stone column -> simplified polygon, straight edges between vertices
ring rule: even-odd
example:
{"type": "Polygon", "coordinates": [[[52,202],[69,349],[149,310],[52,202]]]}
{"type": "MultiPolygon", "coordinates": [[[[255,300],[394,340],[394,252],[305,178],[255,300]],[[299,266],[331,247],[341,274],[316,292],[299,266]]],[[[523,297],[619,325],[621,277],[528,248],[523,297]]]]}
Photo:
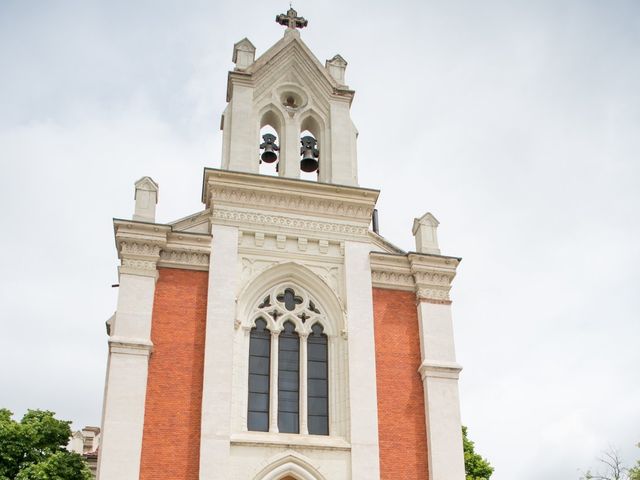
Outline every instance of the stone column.
{"type": "Polygon", "coordinates": [[[427,434],[429,474],[429,480],[464,480],[465,476],[458,389],[458,377],[462,367],[456,364],[449,292],[459,259],[434,255],[408,254],[416,284],[421,354],[422,361],[419,371],[423,380],[427,434]]]}
{"type": "Polygon", "coordinates": [[[233,343],[236,302],[235,298],[238,281],[238,228],[232,226],[212,225],[212,239],[210,259],[203,382],[200,458],[200,480],[229,480],[232,373],[233,369],[233,343]]]}
{"type": "Polygon", "coordinates": [[[132,224],[127,228],[117,225],[116,239],[122,264],[119,271],[119,293],[115,318],[112,322],[109,341],[109,353],[104,401],[98,477],[102,480],[137,480],[139,476],[143,431],[149,354],[152,350],[151,333],[152,312],[157,274],[156,266],[165,233],[143,235],[132,224]]]}
{"type": "Polygon", "coordinates": [[[271,331],[271,338],[270,371],[269,408],[269,432],[274,433],[279,433],[278,420],[278,384],[279,362],[279,331],[271,331]]]}
{"type": "Polygon", "coordinates": [[[280,146],[279,175],[290,178],[300,178],[300,162],[301,158],[300,151],[300,124],[297,119],[285,114],[285,121],[282,127],[284,132],[280,146]]]}
{"type": "Polygon", "coordinates": [[[300,434],[307,435],[308,433],[308,417],[307,372],[308,367],[307,362],[308,357],[307,350],[307,343],[309,332],[303,332],[299,334],[300,342],[300,354],[299,363],[300,373],[299,377],[300,393],[299,403],[300,407],[299,411],[300,417],[299,428],[300,434]]]}
{"type": "Polygon", "coordinates": [[[348,371],[349,383],[351,460],[352,480],[371,480],[380,479],[376,372],[375,363],[375,346],[371,271],[369,257],[370,245],[365,243],[345,241],[345,277],[348,335],[348,371]]]}

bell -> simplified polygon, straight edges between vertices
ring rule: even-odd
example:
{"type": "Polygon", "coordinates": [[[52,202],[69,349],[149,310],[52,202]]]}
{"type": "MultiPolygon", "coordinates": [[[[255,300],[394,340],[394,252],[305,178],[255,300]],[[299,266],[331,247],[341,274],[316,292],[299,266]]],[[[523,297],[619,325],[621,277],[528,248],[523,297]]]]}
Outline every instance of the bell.
{"type": "Polygon", "coordinates": [[[316,139],[310,136],[306,136],[301,138],[301,148],[300,152],[302,157],[300,164],[300,169],[305,172],[313,172],[318,170],[319,164],[317,159],[319,156],[319,150],[315,147],[316,143],[316,139]]]}
{"type": "Polygon", "coordinates": [[[261,160],[266,163],[272,163],[276,161],[278,157],[275,152],[279,150],[279,147],[275,144],[276,138],[274,135],[268,133],[262,136],[264,142],[260,145],[260,149],[263,149],[264,151],[261,155],[261,160]]]}

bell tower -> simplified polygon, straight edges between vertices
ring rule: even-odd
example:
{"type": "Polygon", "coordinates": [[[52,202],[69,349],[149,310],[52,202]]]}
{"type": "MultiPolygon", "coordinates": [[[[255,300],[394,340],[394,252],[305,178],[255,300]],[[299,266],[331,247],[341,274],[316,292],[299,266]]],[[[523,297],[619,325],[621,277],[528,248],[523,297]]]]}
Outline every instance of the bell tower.
{"type": "Polygon", "coordinates": [[[350,117],[350,107],[355,93],[345,84],[346,61],[337,54],[323,66],[301,39],[299,29],[307,26],[307,21],[291,7],[286,14],[278,15],[275,20],[286,27],[283,38],[256,60],[254,45],[246,38],[234,44],[233,55],[234,69],[228,74],[227,97],[228,104],[222,116],[223,143],[222,169],[258,174],[260,161],[277,163],[277,175],[288,178],[299,178],[301,171],[316,172],[319,182],[353,186],[357,186],[356,145],[357,131],[350,117]],[[259,133],[266,125],[277,133],[271,143],[259,133]],[[277,159],[272,154],[274,144],[280,151],[277,159]]]}
{"type": "Polygon", "coordinates": [[[357,185],[356,132],[349,113],[354,94],[345,83],[346,61],[338,54],[322,65],[300,38],[300,30],[309,23],[292,8],[275,18],[285,29],[283,37],[256,59],[256,47],[246,38],[233,45],[233,70],[228,74],[227,105],[222,116],[223,143],[221,168],[204,168],[201,211],[167,222],[155,218],[160,186],[148,176],[136,181],[133,217],[113,220],[119,264],[118,308],[108,323],[109,354],[105,388],[98,480],[387,480],[465,480],[458,394],[459,365],[455,357],[450,291],[460,259],[442,254],[437,236],[438,220],[429,212],[414,220],[415,252],[405,252],[381,236],[371,221],[380,191],[357,185]],[[263,174],[262,167],[269,167],[274,175],[263,174]]]}

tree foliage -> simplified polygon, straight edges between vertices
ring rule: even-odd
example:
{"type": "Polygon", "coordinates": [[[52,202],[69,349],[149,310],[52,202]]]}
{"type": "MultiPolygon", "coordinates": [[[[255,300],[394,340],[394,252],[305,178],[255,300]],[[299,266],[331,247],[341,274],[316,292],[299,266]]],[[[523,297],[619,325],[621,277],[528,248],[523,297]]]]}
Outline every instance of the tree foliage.
{"type": "Polygon", "coordinates": [[[462,426],[463,440],[463,445],[465,466],[466,480],[489,480],[494,470],[490,463],[480,455],[475,452],[474,442],[468,439],[467,434],[467,426],[462,426]]]}
{"type": "Polygon", "coordinates": [[[53,411],[29,410],[19,422],[12,419],[13,413],[6,409],[0,409],[0,480],[91,480],[91,473],[80,455],[67,451],[65,447],[71,435],[70,422],[55,419],[53,411]]]}

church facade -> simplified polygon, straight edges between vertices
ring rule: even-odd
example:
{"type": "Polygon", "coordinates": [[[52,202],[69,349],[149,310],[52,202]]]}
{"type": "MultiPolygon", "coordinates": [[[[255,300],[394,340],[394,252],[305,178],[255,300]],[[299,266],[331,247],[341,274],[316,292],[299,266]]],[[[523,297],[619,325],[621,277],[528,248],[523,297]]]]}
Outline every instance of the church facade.
{"type": "Polygon", "coordinates": [[[437,238],[438,221],[429,212],[414,221],[415,253],[400,250],[370,228],[379,191],[358,186],[356,151],[357,132],[349,113],[354,94],[345,83],[346,61],[338,54],[322,65],[301,39],[299,30],[308,23],[292,9],[276,19],[286,27],[283,38],[256,59],[254,45],[245,38],[233,46],[234,69],[228,75],[227,106],[222,117],[223,145],[221,169],[205,168],[202,189],[203,210],[170,223],[157,223],[155,213],[159,186],[148,176],[135,183],[135,210],[131,219],[114,219],[115,240],[120,261],[117,311],[108,323],[109,348],[98,471],[99,480],[283,480],[375,480],[461,480],[465,479],[459,407],[458,376],[461,369],[455,359],[449,291],[460,259],[440,254],[437,238]]]}

